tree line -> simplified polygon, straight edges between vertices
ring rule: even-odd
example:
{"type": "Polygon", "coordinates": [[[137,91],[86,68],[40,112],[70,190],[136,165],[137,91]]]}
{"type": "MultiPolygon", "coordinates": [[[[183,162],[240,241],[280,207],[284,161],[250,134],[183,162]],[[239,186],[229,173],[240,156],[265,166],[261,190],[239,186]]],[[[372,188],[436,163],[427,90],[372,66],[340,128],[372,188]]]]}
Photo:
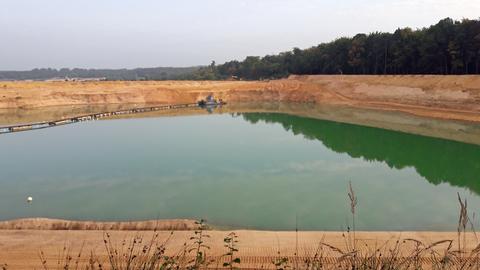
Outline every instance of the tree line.
{"type": "Polygon", "coordinates": [[[78,78],[103,78],[106,80],[170,80],[177,79],[180,75],[191,74],[196,71],[199,67],[187,67],[183,68],[167,67],[158,67],[156,68],[119,69],[82,69],[78,68],[70,69],[66,68],[58,69],[47,68],[35,69],[27,71],[0,71],[0,80],[46,80],[55,78],[59,79],[78,78]]]}
{"type": "Polygon", "coordinates": [[[276,55],[268,55],[263,57],[249,56],[242,61],[233,60],[217,66],[214,61],[210,66],[178,68],[169,67],[126,69],[56,69],[46,68],[27,71],[0,71],[0,80],[42,80],[54,78],[104,78],[108,80],[222,80],[234,78],[249,80],[274,79],[285,77],[291,74],[433,74],[480,74],[480,20],[464,19],[460,21],[447,18],[430,27],[415,30],[408,28],[397,29],[394,33],[375,32],[368,34],[358,34],[353,37],[344,37],[306,49],[295,48],[291,51],[283,52],[276,55]]]}
{"type": "Polygon", "coordinates": [[[180,76],[185,79],[210,80],[236,78],[250,80],[283,78],[291,74],[431,74],[480,74],[480,20],[465,19],[458,21],[447,18],[427,28],[414,30],[407,28],[398,29],[393,33],[376,32],[368,34],[358,34],[351,38],[344,37],[303,50],[298,48],[275,55],[269,55],[262,57],[250,56],[242,61],[231,61],[216,66],[214,61],[210,66],[204,67],[190,74],[180,76]]]}

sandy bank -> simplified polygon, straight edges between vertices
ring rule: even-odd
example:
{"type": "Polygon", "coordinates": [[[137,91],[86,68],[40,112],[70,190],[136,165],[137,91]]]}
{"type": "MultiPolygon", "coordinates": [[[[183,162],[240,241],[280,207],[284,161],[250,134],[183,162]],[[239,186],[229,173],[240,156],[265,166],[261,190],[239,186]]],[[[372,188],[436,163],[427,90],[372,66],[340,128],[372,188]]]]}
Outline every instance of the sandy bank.
{"type": "Polygon", "coordinates": [[[480,76],[292,76],[288,79],[271,81],[232,81],[214,82],[206,81],[112,82],[0,82],[0,108],[29,108],[65,105],[86,105],[173,103],[195,102],[210,93],[231,103],[256,101],[257,102],[292,102],[340,105],[386,111],[399,111],[421,116],[455,120],[480,121],[480,76]]]}
{"type": "MultiPolygon", "coordinates": [[[[64,247],[69,251],[70,256],[76,257],[82,249],[81,262],[87,262],[91,251],[101,261],[107,262],[107,255],[104,242],[105,233],[109,234],[113,245],[120,250],[122,242],[129,243],[136,238],[140,246],[149,245],[153,236],[158,235],[157,242],[162,243],[169,238],[165,255],[172,255],[177,254],[185,248],[185,243],[191,243],[194,235],[195,224],[189,220],[166,220],[135,222],[79,222],[39,218],[0,222],[0,266],[7,264],[9,269],[33,269],[41,267],[41,262],[38,256],[41,250],[47,258],[47,266],[56,267],[57,262],[65,257],[64,247]],[[154,228],[160,229],[154,232],[154,228]]],[[[273,268],[272,260],[280,256],[295,260],[297,251],[300,258],[312,257],[315,253],[320,252],[321,242],[327,243],[342,250],[348,250],[346,237],[353,237],[344,232],[322,231],[309,231],[296,233],[292,231],[272,231],[234,230],[239,239],[237,256],[241,258],[242,268],[269,269],[273,268]]],[[[384,252],[394,247],[398,241],[401,245],[402,254],[407,255],[415,249],[415,243],[405,239],[414,239],[421,242],[426,246],[439,241],[452,240],[456,247],[457,232],[428,232],[357,232],[356,237],[359,249],[366,252],[377,248],[384,252]]],[[[221,257],[226,251],[223,241],[224,237],[232,231],[216,230],[209,230],[205,232],[209,237],[204,239],[206,245],[210,248],[207,255],[213,259],[221,261],[221,257]]],[[[476,236],[472,233],[467,233],[465,237],[467,250],[473,250],[478,244],[476,236]]],[[[322,247],[328,260],[340,258],[340,254],[322,247]]],[[[448,247],[448,243],[438,245],[435,250],[442,251],[448,247]]]]}
{"type": "MultiPolygon", "coordinates": [[[[106,259],[106,254],[103,241],[103,231],[42,231],[38,230],[16,231],[10,231],[0,230],[0,264],[7,263],[10,269],[37,269],[41,266],[38,254],[40,249],[46,254],[48,264],[54,267],[64,247],[71,248],[71,256],[76,256],[83,245],[84,261],[88,260],[89,251],[94,251],[99,258],[106,259]]],[[[294,258],[296,244],[298,236],[298,250],[299,257],[313,256],[317,250],[320,242],[323,241],[341,249],[345,249],[345,239],[340,232],[299,232],[297,236],[294,232],[250,231],[241,230],[235,232],[239,236],[238,255],[242,261],[242,267],[271,269],[274,265],[270,262],[279,255],[294,258]]],[[[383,248],[387,249],[395,244],[397,240],[412,238],[423,242],[427,245],[437,241],[450,239],[456,240],[456,232],[357,232],[358,244],[365,248],[383,248]]],[[[227,252],[223,246],[223,238],[230,232],[226,231],[207,231],[211,238],[207,238],[205,244],[209,246],[208,257],[217,257],[227,252]]],[[[167,254],[173,254],[182,250],[184,244],[189,242],[193,232],[185,231],[175,231],[168,245],[167,254]]],[[[123,240],[130,241],[134,236],[139,235],[148,242],[154,232],[110,231],[111,237],[118,248],[123,240]]],[[[476,244],[474,235],[468,235],[468,248],[474,248],[476,244]]],[[[159,233],[159,240],[163,241],[170,236],[170,232],[164,231],[159,233]]],[[[405,244],[405,251],[412,250],[414,246],[412,241],[405,244]]],[[[331,253],[332,258],[340,255],[331,253]]],[[[445,244],[439,248],[446,248],[445,244]]]]}

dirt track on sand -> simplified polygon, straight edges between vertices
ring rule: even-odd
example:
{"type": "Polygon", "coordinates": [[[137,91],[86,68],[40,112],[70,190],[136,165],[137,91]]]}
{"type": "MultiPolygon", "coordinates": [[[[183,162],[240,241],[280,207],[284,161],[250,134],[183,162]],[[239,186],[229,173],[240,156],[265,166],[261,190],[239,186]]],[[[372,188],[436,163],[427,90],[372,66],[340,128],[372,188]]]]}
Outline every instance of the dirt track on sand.
{"type": "Polygon", "coordinates": [[[420,116],[456,120],[462,120],[480,122],[480,76],[292,76],[287,79],[271,81],[164,81],[157,82],[147,81],[131,82],[127,81],[103,82],[0,82],[0,109],[27,108],[68,105],[85,105],[185,103],[195,102],[208,94],[212,94],[231,103],[242,102],[289,102],[340,105],[384,111],[400,111],[420,116]]]}

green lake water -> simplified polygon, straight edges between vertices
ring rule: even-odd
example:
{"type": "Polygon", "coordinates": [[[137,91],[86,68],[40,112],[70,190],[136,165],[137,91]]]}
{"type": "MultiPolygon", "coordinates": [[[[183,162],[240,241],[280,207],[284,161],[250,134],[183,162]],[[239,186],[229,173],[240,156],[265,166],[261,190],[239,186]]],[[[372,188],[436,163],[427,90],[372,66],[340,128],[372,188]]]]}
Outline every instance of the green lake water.
{"type": "Polygon", "coordinates": [[[206,218],[209,223],[219,227],[276,230],[293,230],[297,221],[300,230],[343,230],[351,221],[347,191],[350,180],[358,197],[358,216],[356,221],[358,230],[455,230],[458,212],[457,192],[468,199],[468,208],[473,212],[480,210],[480,146],[372,128],[293,116],[284,114],[249,113],[213,115],[149,118],[87,122],[36,131],[0,135],[0,220],[28,217],[44,217],[83,220],[134,220],[176,218],[206,218]],[[33,196],[33,204],[26,203],[26,196],[33,196]]]}

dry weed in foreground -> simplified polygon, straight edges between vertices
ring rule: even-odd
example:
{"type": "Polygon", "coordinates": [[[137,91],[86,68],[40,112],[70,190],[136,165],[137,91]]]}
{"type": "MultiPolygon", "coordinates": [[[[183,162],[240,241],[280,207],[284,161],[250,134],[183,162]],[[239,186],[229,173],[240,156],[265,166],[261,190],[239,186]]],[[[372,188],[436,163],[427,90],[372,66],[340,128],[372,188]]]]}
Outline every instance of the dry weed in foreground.
{"type": "Polygon", "coordinates": [[[235,232],[230,232],[224,239],[224,246],[227,250],[227,253],[226,253],[222,256],[225,257],[229,260],[228,261],[223,263],[223,267],[226,267],[231,270],[236,269],[240,269],[237,267],[241,264],[241,260],[240,258],[235,256],[235,254],[239,251],[237,247],[238,241],[238,237],[235,232]]]}

